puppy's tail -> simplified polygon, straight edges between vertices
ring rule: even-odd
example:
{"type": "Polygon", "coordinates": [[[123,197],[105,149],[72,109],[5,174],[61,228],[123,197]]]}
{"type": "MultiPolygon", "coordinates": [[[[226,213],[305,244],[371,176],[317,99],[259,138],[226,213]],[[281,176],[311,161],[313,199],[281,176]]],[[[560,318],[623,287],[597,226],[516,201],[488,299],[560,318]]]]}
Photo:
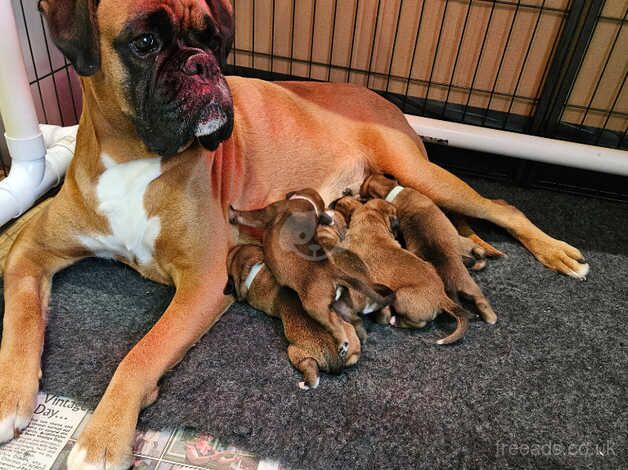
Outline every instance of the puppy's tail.
{"type": "Polygon", "coordinates": [[[456,321],[456,328],[451,334],[437,341],[437,344],[442,345],[454,343],[462,338],[465,334],[469,325],[469,318],[471,315],[462,307],[449,299],[448,300],[442,310],[453,317],[456,321]]]}

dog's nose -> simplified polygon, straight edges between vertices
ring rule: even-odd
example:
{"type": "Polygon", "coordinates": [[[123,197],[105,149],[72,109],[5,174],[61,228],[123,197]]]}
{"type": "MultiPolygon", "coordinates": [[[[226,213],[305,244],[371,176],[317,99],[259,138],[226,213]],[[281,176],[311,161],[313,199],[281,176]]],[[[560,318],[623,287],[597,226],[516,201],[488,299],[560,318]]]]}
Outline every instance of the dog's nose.
{"type": "Polygon", "coordinates": [[[217,64],[212,63],[210,57],[204,52],[200,52],[192,55],[187,59],[182,69],[185,74],[192,76],[199,76],[206,79],[216,75],[219,72],[217,64]]]}

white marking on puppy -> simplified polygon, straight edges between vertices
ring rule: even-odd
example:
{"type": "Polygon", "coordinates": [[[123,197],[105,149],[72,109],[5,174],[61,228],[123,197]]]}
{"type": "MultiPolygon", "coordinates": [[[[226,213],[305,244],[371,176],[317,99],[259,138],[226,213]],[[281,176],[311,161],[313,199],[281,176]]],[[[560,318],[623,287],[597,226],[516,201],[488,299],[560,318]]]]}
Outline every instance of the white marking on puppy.
{"type": "Polygon", "coordinates": [[[12,415],[7,417],[0,421],[0,444],[7,442],[13,439],[23,430],[27,427],[31,420],[31,416],[18,416],[12,415]]]}
{"type": "Polygon", "coordinates": [[[336,289],[335,293],[335,297],[334,300],[337,301],[341,296],[343,292],[344,288],[343,286],[337,286],[336,289]]]}
{"type": "Polygon", "coordinates": [[[87,454],[86,450],[77,444],[75,444],[67,458],[67,470],[125,470],[131,467],[132,461],[130,458],[124,462],[118,463],[113,463],[109,461],[93,462],[87,462],[86,458],[87,454]]]}
{"type": "Polygon", "coordinates": [[[99,178],[96,189],[98,204],[98,211],[108,219],[111,235],[83,235],[79,237],[81,243],[99,257],[108,258],[119,256],[131,261],[136,261],[141,265],[151,264],[153,257],[155,242],[160,232],[160,217],[148,217],[144,205],[144,197],[149,184],[161,175],[161,158],[150,158],[135,160],[119,164],[114,161],[106,154],[102,154],[101,159],[106,169],[99,178]]]}
{"type": "Polygon", "coordinates": [[[569,271],[568,275],[577,279],[584,281],[590,270],[590,267],[588,263],[584,263],[586,264],[581,264],[579,269],[576,271],[569,271]]]}
{"type": "Polygon", "coordinates": [[[320,377],[317,377],[315,382],[312,386],[308,386],[304,381],[298,382],[298,384],[297,384],[300,389],[305,390],[315,389],[319,386],[320,382],[320,377]]]}
{"type": "Polygon", "coordinates": [[[374,302],[367,302],[367,303],[365,307],[361,313],[366,314],[364,315],[369,314],[374,312],[380,309],[380,307],[378,303],[374,302]]]}

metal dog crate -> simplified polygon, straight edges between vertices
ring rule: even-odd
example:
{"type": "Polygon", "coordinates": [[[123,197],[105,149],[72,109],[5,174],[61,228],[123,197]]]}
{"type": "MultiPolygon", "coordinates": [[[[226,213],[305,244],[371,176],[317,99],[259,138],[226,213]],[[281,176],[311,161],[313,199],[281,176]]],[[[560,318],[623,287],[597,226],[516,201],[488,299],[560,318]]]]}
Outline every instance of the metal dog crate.
{"type": "MultiPolygon", "coordinates": [[[[625,86],[628,73],[627,0],[234,0],[236,31],[234,47],[228,60],[230,73],[273,79],[300,79],[358,83],[377,91],[395,103],[406,113],[500,129],[621,149],[628,149],[628,99],[625,86]]],[[[34,99],[42,122],[67,125],[76,123],[80,112],[80,89],[77,78],[62,56],[52,44],[34,0],[12,0],[17,19],[34,99]]]]}

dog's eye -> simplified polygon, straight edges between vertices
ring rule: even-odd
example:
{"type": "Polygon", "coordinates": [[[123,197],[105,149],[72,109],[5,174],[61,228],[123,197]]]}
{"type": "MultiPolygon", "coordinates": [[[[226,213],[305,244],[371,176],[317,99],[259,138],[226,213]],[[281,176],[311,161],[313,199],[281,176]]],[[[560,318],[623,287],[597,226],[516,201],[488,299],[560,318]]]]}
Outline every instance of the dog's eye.
{"type": "Polygon", "coordinates": [[[159,50],[161,46],[159,39],[154,35],[150,33],[144,33],[137,37],[132,40],[130,44],[131,49],[134,53],[140,57],[144,57],[155,52],[159,50]]]}

